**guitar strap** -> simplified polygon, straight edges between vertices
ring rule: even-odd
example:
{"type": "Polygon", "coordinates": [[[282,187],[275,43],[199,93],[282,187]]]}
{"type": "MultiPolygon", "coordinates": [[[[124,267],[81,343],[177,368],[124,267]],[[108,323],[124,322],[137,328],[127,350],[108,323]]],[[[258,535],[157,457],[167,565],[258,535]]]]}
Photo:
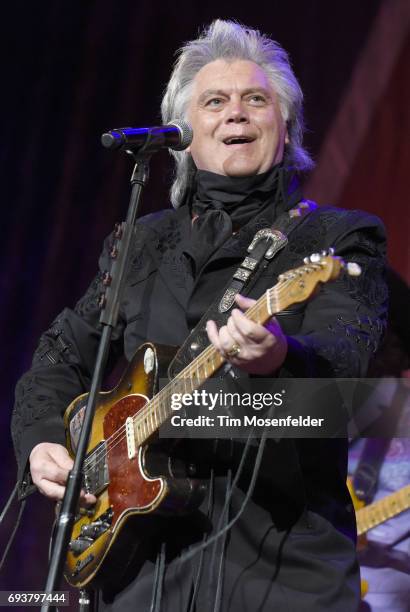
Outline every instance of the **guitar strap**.
{"type": "Polygon", "coordinates": [[[172,379],[187,365],[193,361],[208,345],[209,341],[205,327],[208,320],[214,320],[219,328],[225,324],[232,308],[237,294],[248,295],[250,291],[264,270],[279,251],[287,244],[290,233],[305,219],[307,215],[319,206],[314,202],[304,199],[291,209],[281,214],[271,228],[265,228],[258,231],[255,235],[247,249],[248,253],[228,283],[222,294],[210,306],[177,352],[168,369],[168,376],[172,379]]]}

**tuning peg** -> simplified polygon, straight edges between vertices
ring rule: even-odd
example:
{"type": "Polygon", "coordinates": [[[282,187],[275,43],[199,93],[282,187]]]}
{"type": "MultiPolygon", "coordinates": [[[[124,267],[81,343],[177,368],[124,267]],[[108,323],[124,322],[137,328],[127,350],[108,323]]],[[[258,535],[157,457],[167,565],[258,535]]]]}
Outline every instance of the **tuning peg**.
{"type": "Polygon", "coordinates": [[[345,267],[346,267],[347,273],[351,276],[359,276],[362,272],[361,268],[357,263],[353,262],[348,262],[345,267]]]}
{"type": "Polygon", "coordinates": [[[313,253],[309,258],[311,263],[318,263],[321,259],[322,255],[321,257],[320,253],[313,253]]]}
{"type": "Polygon", "coordinates": [[[333,256],[335,251],[334,252],[334,248],[331,247],[327,250],[322,250],[321,255],[322,257],[333,256]]]}

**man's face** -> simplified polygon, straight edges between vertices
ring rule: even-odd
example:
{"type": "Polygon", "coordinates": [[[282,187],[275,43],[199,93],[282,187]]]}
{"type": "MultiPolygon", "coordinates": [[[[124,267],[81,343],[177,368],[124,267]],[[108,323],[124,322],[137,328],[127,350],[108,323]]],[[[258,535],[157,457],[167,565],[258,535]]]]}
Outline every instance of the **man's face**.
{"type": "Polygon", "coordinates": [[[204,66],[197,74],[193,82],[193,92],[188,108],[188,120],[192,126],[194,135],[192,143],[188,150],[191,154],[197,168],[228,176],[249,176],[265,172],[283,159],[284,143],[288,141],[286,126],[281,114],[277,96],[263,69],[252,61],[238,60],[230,62],[220,59],[204,66]]]}

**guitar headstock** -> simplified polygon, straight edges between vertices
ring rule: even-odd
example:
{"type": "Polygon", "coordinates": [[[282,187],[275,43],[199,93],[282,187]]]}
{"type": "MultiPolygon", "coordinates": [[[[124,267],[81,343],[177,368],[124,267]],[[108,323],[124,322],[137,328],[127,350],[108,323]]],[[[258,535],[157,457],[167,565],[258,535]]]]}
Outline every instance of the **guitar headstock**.
{"type": "Polygon", "coordinates": [[[286,272],[279,276],[277,285],[268,291],[268,301],[272,314],[278,312],[295,303],[304,301],[310,297],[320,282],[323,283],[336,279],[343,268],[349,275],[358,276],[361,272],[360,265],[353,263],[345,263],[342,258],[334,255],[334,250],[330,249],[321,253],[315,253],[304,259],[304,265],[286,272]]]}

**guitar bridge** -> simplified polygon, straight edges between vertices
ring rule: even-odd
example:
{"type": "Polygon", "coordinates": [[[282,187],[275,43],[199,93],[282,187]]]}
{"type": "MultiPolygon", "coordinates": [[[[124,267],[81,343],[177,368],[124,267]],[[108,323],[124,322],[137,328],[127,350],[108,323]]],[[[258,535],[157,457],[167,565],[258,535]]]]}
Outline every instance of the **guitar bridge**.
{"type": "Polygon", "coordinates": [[[97,495],[109,485],[109,475],[108,470],[106,445],[105,441],[101,441],[86,457],[84,465],[84,474],[83,478],[84,488],[87,493],[91,493],[97,495]]]}

